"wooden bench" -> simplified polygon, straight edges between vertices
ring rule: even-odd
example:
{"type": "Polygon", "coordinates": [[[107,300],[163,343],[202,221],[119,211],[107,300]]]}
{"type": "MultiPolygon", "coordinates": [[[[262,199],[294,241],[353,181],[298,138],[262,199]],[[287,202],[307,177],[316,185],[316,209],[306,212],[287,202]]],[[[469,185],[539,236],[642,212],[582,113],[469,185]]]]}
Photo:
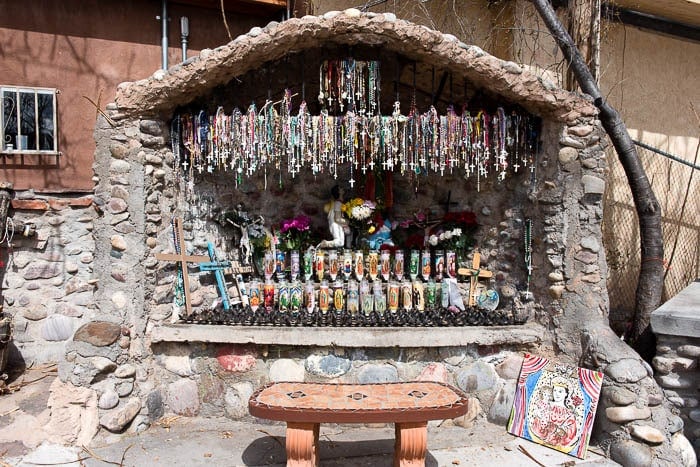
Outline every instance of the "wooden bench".
{"type": "Polygon", "coordinates": [[[455,418],[467,412],[469,400],[464,393],[446,384],[425,381],[373,384],[338,384],[283,382],[270,384],[256,391],[249,400],[249,409],[251,416],[287,422],[286,437],[287,466],[317,466],[319,462],[318,448],[320,423],[395,423],[395,435],[394,466],[424,466],[427,443],[427,424],[429,420],[455,418]]]}

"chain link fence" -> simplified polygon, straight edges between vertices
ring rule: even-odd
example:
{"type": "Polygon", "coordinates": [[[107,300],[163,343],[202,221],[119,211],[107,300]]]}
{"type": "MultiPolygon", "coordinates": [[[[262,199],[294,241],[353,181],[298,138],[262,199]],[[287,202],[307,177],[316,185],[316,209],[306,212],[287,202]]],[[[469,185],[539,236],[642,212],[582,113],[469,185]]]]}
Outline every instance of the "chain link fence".
{"type": "MultiPolygon", "coordinates": [[[[697,148],[692,162],[640,142],[635,142],[638,153],[662,209],[662,225],[664,241],[664,257],[665,271],[662,300],[667,301],[700,276],[700,185],[700,174],[697,148]]],[[[608,184],[604,199],[603,233],[609,271],[607,284],[610,300],[610,325],[620,335],[629,328],[634,312],[636,288],[640,266],[640,244],[638,219],[626,175],[614,151],[611,146],[608,155],[609,165],[608,184]]]]}

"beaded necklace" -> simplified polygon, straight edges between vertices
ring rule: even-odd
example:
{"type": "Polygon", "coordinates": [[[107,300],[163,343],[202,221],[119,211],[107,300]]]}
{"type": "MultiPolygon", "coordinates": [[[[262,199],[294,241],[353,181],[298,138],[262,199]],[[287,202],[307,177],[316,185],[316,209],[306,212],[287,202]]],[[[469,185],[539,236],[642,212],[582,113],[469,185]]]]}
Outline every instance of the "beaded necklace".
{"type": "MultiPolygon", "coordinates": [[[[407,116],[402,115],[399,101],[394,102],[392,116],[372,115],[351,112],[337,116],[324,109],[316,116],[311,116],[303,100],[296,115],[292,115],[292,94],[286,90],[284,96],[278,103],[269,101],[259,110],[253,102],[244,113],[235,108],[229,116],[219,106],[214,115],[208,116],[204,110],[176,115],[171,122],[171,142],[178,173],[191,182],[193,171],[233,170],[236,174],[236,186],[240,185],[243,177],[250,177],[271,167],[282,175],[283,169],[294,178],[307,166],[315,175],[327,172],[337,178],[340,164],[348,164],[350,168],[349,184],[355,185],[354,171],[380,168],[385,171],[397,170],[413,179],[422,173],[453,173],[454,169],[462,170],[466,178],[475,177],[478,192],[482,180],[492,176],[501,182],[510,173],[517,173],[522,166],[530,169],[531,182],[534,186],[538,138],[537,124],[533,117],[512,112],[508,115],[501,107],[492,115],[481,109],[474,117],[465,107],[459,116],[451,105],[443,116],[433,106],[423,115],[413,106],[407,116]]],[[[346,105],[360,109],[362,100],[356,102],[346,99],[346,105]]],[[[343,85],[346,90],[349,82],[345,79],[343,85]]]]}

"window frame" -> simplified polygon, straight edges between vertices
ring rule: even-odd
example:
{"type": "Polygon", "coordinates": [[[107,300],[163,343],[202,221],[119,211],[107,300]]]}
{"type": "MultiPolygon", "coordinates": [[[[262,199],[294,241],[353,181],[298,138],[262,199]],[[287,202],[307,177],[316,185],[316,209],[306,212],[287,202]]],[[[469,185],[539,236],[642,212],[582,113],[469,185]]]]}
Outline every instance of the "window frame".
{"type": "Polygon", "coordinates": [[[2,100],[2,106],[0,106],[0,153],[7,155],[18,154],[57,155],[61,154],[58,148],[57,95],[60,91],[55,88],[9,85],[0,85],[0,100],[2,100]],[[53,146],[52,149],[20,149],[16,143],[11,151],[7,149],[7,144],[13,144],[6,141],[5,133],[6,129],[6,118],[4,110],[4,101],[6,92],[10,92],[14,93],[15,103],[14,108],[17,130],[17,136],[22,136],[21,129],[21,105],[16,105],[20,100],[20,93],[32,93],[34,96],[34,122],[35,136],[34,147],[41,148],[41,127],[39,124],[40,117],[39,108],[39,95],[50,95],[52,102],[52,129],[51,133],[53,146]]]}

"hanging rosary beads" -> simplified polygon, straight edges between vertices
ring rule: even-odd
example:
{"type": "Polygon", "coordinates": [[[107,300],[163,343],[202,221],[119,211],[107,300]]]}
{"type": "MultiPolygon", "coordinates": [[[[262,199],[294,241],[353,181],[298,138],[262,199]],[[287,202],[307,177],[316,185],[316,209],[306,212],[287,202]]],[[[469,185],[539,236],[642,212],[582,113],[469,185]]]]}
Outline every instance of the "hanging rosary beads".
{"type": "Polygon", "coordinates": [[[396,171],[414,178],[419,175],[460,173],[466,178],[475,178],[478,191],[483,179],[493,176],[502,182],[509,172],[516,173],[529,167],[533,175],[539,125],[534,117],[513,112],[509,114],[499,107],[493,115],[482,109],[474,115],[464,108],[459,115],[451,105],[443,116],[432,106],[422,115],[415,106],[415,94],[408,115],[402,115],[398,95],[390,115],[380,115],[380,63],[376,61],[360,61],[349,58],[324,61],[319,68],[319,102],[322,108],[320,115],[311,115],[303,98],[295,116],[293,111],[291,91],[285,90],[282,100],[273,103],[269,98],[260,110],[252,103],[244,113],[235,108],[229,115],[220,106],[212,116],[204,111],[176,115],[171,124],[171,141],[177,165],[191,185],[195,174],[229,171],[234,172],[236,185],[262,171],[267,182],[267,169],[278,171],[281,177],[283,169],[293,178],[306,167],[315,175],[327,173],[337,178],[339,165],[348,164],[350,172],[349,184],[353,188],[357,171],[396,171]]]}
{"type": "Polygon", "coordinates": [[[398,101],[391,116],[357,114],[351,111],[339,116],[332,116],[324,109],[320,115],[311,115],[303,101],[296,115],[291,115],[291,95],[286,90],[280,112],[269,102],[259,111],[253,103],[244,114],[237,109],[227,115],[220,106],[212,116],[203,112],[178,114],[172,124],[173,152],[180,168],[188,178],[197,173],[220,171],[234,171],[237,185],[244,178],[268,169],[285,170],[294,178],[303,168],[309,168],[314,175],[328,173],[337,178],[338,164],[349,164],[352,170],[364,172],[368,170],[398,171],[402,174],[452,174],[459,171],[467,178],[476,178],[477,188],[483,179],[493,176],[502,182],[507,174],[533,167],[538,137],[535,118],[529,115],[507,114],[500,107],[494,115],[482,110],[473,115],[467,109],[458,115],[451,106],[443,116],[432,106],[424,115],[414,109],[407,115],[402,115],[398,101]]]}

